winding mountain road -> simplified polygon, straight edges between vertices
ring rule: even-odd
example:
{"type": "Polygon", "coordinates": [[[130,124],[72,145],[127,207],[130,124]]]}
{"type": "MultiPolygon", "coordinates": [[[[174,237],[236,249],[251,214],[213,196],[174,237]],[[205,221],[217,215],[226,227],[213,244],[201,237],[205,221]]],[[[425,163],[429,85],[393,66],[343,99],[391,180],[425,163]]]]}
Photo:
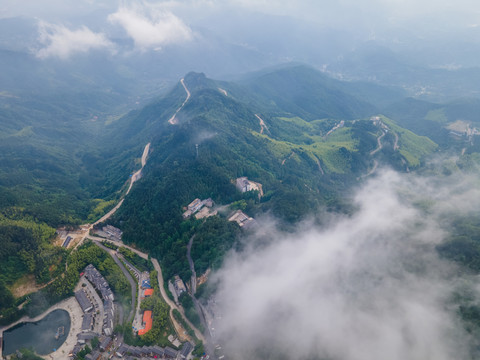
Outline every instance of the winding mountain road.
{"type": "Polygon", "coordinates": [[[386,132],[382,130],[382,135],[380,135],[377,139],[377,144],[378,144],[377,148],[370,152],[370,155],[373,155],[379,151],[383,148],[383,143],[382,145],[381,140],[386,134],[386,132]]]}
{"type": "Polygon", "coordinates": [[[266,130],[269,131],[269,130],[264,121],[259,115],[255,114],[255,115],[259,121],[260,127],[261,127],[260,134],[263,134],[265,129],[266,130]]]}
{"type": "Polygon", "coordinates": [[[196,279],[196,274],[194,266],[194,263],[191,257],[191,249],[195,235],[193,235],[190,239],[188,244],[187,247],[187,257],[192,274],[191,279],[191,291],[192,295],[195,295],[196,291],[196,284],[197,286],[196,279]]]}
{"type": "MultiPolygon", "coordinates": [[[[163,275],[161,268],[157,259],[151,258],[151,261],[154,267],[157,272],[157,278],[161,295],[164,300],[170,308],[170,317],[179,337],[183,338],[183,340],[190,340],[186,335],[182,333],[183,327],[178,323],[173,314],[173,309],[178,310],[181,314],[183,319],[192,329],[195,333],[196,337],[200,340],[205,344],[206,343],[205,338],[201,332],[186,318],[183,308],[179,307],[170,299],[166,293],[164,286],[164,282],[163,275]]],[[[148,254],[142,252],[121,242],[113,240],[107,240],[118,246],[122,246],[132,251],[144,259],[148,260],[148,254]]],[[[106,240],[99,237],[93,236],[89,236],[88,238],[96,242],[100,242],[106,240]]]]}
{"type": "Polygon", "coordinates": [[[131,287],[131,297],[132,295],[131,309],[127,321],[128,323],[132,320],[135,313],[136,293],[137,286],[137,282],[132,278],[130,274],[124,266],[123,264],[118,258],[115,251],[104,246],[98,241],[94,241],[95,244],[104,250],[112,257],[114,261],[119,267],[129,282],[131,287]]]}
{"type": "Polygon", "coordinates": [[[181,110],[183,108],[190,98],[191,94],[187,87],[186,86],[184,80],[184,78],[183,77],[180,81],[186,92],[187,96],[185,100],[182,104],[176,111],[175,114],[167,121],[171,124],[174,125],[178,123],[176,116],[181,110]]]}

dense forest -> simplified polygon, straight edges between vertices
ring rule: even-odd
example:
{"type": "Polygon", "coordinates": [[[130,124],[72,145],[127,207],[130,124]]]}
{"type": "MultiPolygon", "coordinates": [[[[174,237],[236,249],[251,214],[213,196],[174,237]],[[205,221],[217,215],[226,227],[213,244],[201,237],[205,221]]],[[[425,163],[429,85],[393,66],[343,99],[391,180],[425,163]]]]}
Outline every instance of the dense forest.
{"type": "Polygon", "coordinates": [[[213,82],[202,74],[190,73],[184,79],[192,95],[178,116],[179,124],[173,127],[166,123],[171,112],[164,113],[165,107],[172,106],[175,95],[183,98],[178,86],[163,99],[128,117],[131,124],[145,124],[153,130],[152,150],[142,181],[137,184],[115,216],[114,223],[124,231],[123,239],[149,251],[153,257],[161,259],[167,280],[177,273],[186,281],[191,275],[185,254],[189,239],[196,233],[199,241],[194,241],[192,255],[199,272],[219,266],[224,253],[234,245],[239,230],[235,224],[228,224],[226,217],[232,209],[226,207],[221,216],[204,222],[182,218],[184,207],[196,198],[212,198],[219,207],[244,200],[244,209],[251,216],[267,213],[283,220],[286,227],[325,209],[347,213],[351,211],[348,199],[351,187],[358,184],[358,179],[372,168],[376,160],[402,170],[418,167],[425,157],[435,151],[435,143],[398,126],[392,120],[381,117],[390,130],[376,156],[369,155],[378,146],[377,139],[383,131],[369,119],[348,120],[355,116],[374,115],[375,107],[367,104],[365,100],[357,99],[348,117],[337,105],[353,95],[345,93],[337,82],[333,82],[305,67],[294,67],[239,84],[213,82]],[[292,105],[295,90],[302,85],[311,90],[308,101],[312,103],[319,95],[333,89],[338,96],[331,96],[313,106],[304,106],[307,112],[298,111],[292,105]],[[234,185],[236,177],[244,176],[263,185],[264,196],[259,199],[257,194],[239,192],[234,185]],[[293,77],[298,83],[291,94],[286,89],[284,96],[276,98],[274,107],[268,100],[293,77]],[[217,89],[221,86],[233,94],[227,97],[217,89]],[[264,119],[264,128],[259,122],[264,119]]]}

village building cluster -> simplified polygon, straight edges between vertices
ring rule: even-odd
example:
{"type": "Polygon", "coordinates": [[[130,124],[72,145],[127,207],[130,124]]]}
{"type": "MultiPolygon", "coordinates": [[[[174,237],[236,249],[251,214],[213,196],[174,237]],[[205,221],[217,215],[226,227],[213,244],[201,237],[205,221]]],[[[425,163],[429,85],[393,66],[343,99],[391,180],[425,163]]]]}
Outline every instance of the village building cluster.
{"type": "MultiPolygon", "coordinates": [[[[75,297],[84,315],[82,319],[81,333],[77,335],[77,343],[69,354],[72,359],[83,349],[87,341],[91,341],[93,338],[98,337],[101,343],[100,349],[104,348],[103,352],[110,347],[113,341],[111,337],[113,333],[114,325],[114,295],[108,283],[105,279],[91,263],[85,269],[83,274],[85,287],[75,292],[75,297]],[[92,286],[93,291],[98,293],[96,295],[90,291],[90,286],[92,286]]],[[[94,356],[94,353],[88,355],[94,356]]]]}
{"type": "Polygon", "coordinates": [[[197,198],[188,205],[186,210],[183,214],[183,218],[186,219],[195,214],[195,218],[198,219],[209,217],[217,214],[217,210],[213,209],[214,203],[212,199],[210,198],[203,200],[197,198]]]}
{"type": "Polygon", "coordinates": [[[139,358],[144,359],[154,358],[159,359],[169,359],[182,360],[187,358],[189,353],[193,350],[193,346],[190,342],[186,342],[179,351],[167,346],[164,348],[157,346],[146,346],[140,347],[130,346],[123,344],[115,351],[115,355],[120,358],[128,360],[139,359],[139,358]]]}

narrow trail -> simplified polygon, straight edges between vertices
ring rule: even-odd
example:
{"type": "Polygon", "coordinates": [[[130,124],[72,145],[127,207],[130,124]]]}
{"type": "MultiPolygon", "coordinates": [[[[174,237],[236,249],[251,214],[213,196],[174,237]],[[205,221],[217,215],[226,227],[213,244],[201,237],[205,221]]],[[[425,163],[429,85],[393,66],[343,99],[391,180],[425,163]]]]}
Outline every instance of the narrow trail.
{"type": "Polygon", "coordinates": [[[190,98],[191,94],[187,87],[186,86],[184,80],[184,78],[183,77],[180,81],[186,92],[187,96],[183,103],[182,104],[176,111],[175,114],[167,121],[171,124],[174,125],[178,123],[176,116],[182,108],[183,108],[190,98]]]}

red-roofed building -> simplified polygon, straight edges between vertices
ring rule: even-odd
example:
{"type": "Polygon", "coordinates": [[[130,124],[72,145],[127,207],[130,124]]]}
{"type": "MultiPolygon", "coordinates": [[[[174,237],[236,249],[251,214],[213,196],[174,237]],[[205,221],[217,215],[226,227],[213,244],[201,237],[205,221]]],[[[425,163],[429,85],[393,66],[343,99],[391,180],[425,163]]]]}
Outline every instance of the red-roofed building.
{"type": "Polygon", "coordinates": [[[145,298],[146,297],[148,296],[152,296],[154,292],[154,290],[152,289],[146,289],[144,293],[145,298]]]}
{"type": "Polygon", "coordinates": [[[145,312],[144,310],[143,319],[144,329],[140,329],[138,332],[138,335],[143,335],[147,333],[147,332],[151,330],[153,323],[152,311],[148,310],[146,310],[145,312]]]}

